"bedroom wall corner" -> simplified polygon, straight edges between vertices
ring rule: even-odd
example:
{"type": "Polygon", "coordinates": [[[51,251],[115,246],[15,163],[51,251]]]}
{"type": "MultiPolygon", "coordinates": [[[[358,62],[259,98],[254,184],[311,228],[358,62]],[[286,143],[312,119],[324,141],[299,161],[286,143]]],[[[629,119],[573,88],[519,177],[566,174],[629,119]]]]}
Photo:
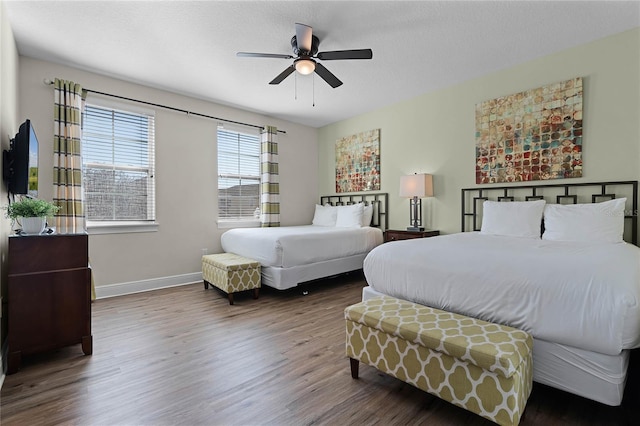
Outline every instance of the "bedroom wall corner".
{"type": "Polygon", "coordinates": [[[381,172],[381,190],[389,193],[390,228],[404,229],[409,223],[408,201],[398,196],[400,175],[415,173],[433,173],[435,198],[425,199],[423,206],[426,227],[438,229],[444,233],[460,232],[460,189],[475,186],[475,105],[483,101],[579,76],[584,77],[584,178],[564,180],[568,182],[640,179],[640,95],[640,28],[634,29],[530,61],[510,68],[404,101],[320,128],[318,135],[319,191],[334,193],[335,165],[335,142],[338,138],[365,130],[380,128],[381,172]]]}
{"type": "MultiPolygon", "coordinates": [[[[2,150],[9,149],[9,135],[14,135],[17,130],[18,94],[18,55],[13,33],[7,17],[4,3],[0,1],[0,129],[1,141],[0,146],[2,150]]],[[[1,316],[0,327],[0,373],[0,388],[4,377],[4,358],[6,347],[5,343],[7,318],[6,302],[7,264],[8,238],[11,230],[10,221],[6,219],[4,214],[0,214],[0,312],[1,316]]],[[[7,190],[3,181],[0,187],[0,199],[7,200],[7,190]]],[[[2,201],[3,207],[6,202],[2,201]]]]}
{"type": "MultiPolygon", "coordinates": [[[[154,232],[89,235],[89,253],[98,295],[108,296],[194,282],[193,277],[201,271],[202,248],[211,253],[221,252],[220,237],[226,229],[219,229],[216,223],[217,207],[217,157],[216,137],[217,121],[155,107],[156,118],[156,207],[158,230],[154,232]]],[[[278,136],[281,201],[281,224],[289,225],[310,223],[317,198],[317,131],[313,128],[234,108],[62,65],[20,56],[20,114],[22,118],[32,118],[40,143],[40,197],[46,199],[52,198],[53,112],[53,88],[43,84],[43,79],[61,78],[77,82],[86,88],[169,106],[236,121],[262,125],[273,125],[288,132],[278,136]]]]}

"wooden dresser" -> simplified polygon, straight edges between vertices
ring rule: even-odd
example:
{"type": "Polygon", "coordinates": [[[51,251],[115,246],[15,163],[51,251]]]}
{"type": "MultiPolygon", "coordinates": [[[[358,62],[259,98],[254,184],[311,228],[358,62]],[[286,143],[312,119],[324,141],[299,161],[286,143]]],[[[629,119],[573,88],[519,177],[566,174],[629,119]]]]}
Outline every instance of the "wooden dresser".
{"type": "Polygon", "coordinates": [[[84,234],[27,236],[10,236],[8,251],[8,286],[7,290],[8,308],[8,347],[7,374],[12,374],[20,369],[22,355],[32,354],[80,343],[85,355],[92,354],[91,315],[91,273],[88,262],[88,236],[84,234]]]}

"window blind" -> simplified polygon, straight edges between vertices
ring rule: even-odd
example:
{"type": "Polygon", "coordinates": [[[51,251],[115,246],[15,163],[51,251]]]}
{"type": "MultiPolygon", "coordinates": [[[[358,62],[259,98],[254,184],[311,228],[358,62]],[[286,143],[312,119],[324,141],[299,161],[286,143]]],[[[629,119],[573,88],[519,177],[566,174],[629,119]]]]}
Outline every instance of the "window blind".
{"type": "Polygon", "coordinates": [[[260,203],[260,141],[258,135],[241,133],[225,129],[218,129],[217,134],[218,158],[218,219],[229,220],[254,220],[254,214],[260,203]]]}
{"type": "Polygon", "coordinates": [[[87,104],[83,116],[82,154],[83,158],[83,182],[85,194],[86,217],[90,221],[155,221],[154,143],[155,133],[153,115],[94,105],[87,104]]]}

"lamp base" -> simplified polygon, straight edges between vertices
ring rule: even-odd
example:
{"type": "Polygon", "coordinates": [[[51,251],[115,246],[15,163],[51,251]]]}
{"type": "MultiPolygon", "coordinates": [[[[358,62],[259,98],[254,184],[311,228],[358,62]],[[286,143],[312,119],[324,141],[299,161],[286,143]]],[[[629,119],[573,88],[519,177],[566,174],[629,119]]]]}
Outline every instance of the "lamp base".
{"type": "Polygon", "coordinates": [[[423,227],[407,227],[407,231],[417,232],[421,232],[425,230],[425,228],[423,227]]]}

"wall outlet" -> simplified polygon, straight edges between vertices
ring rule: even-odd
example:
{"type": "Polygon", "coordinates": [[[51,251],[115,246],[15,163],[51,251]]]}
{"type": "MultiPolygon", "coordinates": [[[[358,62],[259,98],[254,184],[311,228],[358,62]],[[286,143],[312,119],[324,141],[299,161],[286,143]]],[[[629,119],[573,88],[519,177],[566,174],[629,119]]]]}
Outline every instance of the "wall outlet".
{"type": "Polygon", "coordinates": [[[203,248],[201,249],[202,255],[203,256],[208,255],[208,248],[203,248]]]}

